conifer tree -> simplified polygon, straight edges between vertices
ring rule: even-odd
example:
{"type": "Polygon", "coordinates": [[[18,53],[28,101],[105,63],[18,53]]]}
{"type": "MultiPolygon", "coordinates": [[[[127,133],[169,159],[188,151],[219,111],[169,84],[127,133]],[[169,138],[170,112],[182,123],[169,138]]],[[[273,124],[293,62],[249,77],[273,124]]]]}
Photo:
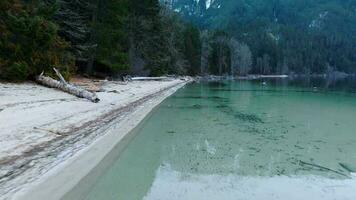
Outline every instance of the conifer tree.
{"type": "Polygon", "coordinates": [[[68,44],[57,35],[58,26],[50,20],[55,9],[40,1],[32,1],[28,3],[18,0],[2,0],[0,4],[0,77],[11,80],[23,80],[38,75],[43,71],[48,72],[52,71],[52,67],[59,68],[65,76],[69,75],[72,65],[72,59],[67,50],[68,44]]]}

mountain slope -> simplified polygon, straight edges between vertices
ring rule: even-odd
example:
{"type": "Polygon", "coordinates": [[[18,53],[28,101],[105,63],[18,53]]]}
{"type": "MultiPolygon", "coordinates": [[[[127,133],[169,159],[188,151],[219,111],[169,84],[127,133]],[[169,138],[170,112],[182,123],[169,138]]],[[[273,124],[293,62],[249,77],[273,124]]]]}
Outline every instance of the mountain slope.
{"type": "MultiPolygon", "coordinates": [[[[277,73],[282,65],[287,65],[290,71],[301,73],[321,73],[331,70],[337,70],[351,73],[355,72],[356,64],[356,57],[354,53],[356,49],[356,1],[352,0],[170,0],[165,2],[175,11],[181,14],[183,18],[198,25],[203,29],[220,29],[225,31],[239,40],[245,42],[251,47],[254,57],[254,64],[257,65],[258,59],[268,55],[269,72],[277,73]]],[[[258,73],[257,69],[253,70],[258,73]]]]}

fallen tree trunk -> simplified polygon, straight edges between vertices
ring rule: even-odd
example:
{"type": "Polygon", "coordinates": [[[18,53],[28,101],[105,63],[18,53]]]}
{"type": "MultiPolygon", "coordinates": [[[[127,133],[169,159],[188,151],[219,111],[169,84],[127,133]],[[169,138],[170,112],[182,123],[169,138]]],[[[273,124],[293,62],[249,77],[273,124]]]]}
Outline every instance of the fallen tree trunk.
{"type": "Polygon", "coordinates": [[[130,78],[130,80],[135,81],[160,81],[169,80],[169,78],[167,77],[132,77],[134,78],[130,78]]]}
{"type": "Polygon", "coordinates": [[[58,71],[59,70],[54,69],[54,70],[59,78],[60,78],[60,81],[55,80],[50,77],[44,76],[43,73],[36,78],[37,82],[38,82],[43,85],[53,88],[56,88],[63,91],[81,98],[84,98],[89,100],[95,103],[99,102],[100,100],[95,93],[93,93],[81,88],[79,88],[73,85],[66,82],[62,76],[58,71]]]}

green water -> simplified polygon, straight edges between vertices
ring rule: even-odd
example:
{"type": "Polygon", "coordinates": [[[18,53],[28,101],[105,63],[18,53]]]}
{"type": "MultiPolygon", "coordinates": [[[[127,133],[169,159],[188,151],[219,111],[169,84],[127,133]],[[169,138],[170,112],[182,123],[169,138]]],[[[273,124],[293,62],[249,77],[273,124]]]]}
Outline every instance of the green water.
{"type": "Polygon", "coordinates": [[[356,129],[356,95],[348,91],[337,89],[333,90],[323,87],[314,87],[307,85],[271,81],[264,85],[259,81],[237,81],[233,82],[192,84],[181,90],[164,102],[142,126],[137,135],[112,165],[95,183],[89,194],[83,199],[92,200],[139,200],[143,199],[156,200],[199,200],[212,199],[216,200],[249,199],[309,199],[313,200],[338,199],[356,199],[356,129]]]}

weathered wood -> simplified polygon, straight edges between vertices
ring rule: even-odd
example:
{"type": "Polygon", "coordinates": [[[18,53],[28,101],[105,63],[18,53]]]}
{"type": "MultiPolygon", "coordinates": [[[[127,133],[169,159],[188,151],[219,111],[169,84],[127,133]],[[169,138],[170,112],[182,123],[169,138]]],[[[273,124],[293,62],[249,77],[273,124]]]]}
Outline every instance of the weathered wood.
{"type": "Polygon", "coordinates": [[[63,77],[59,72],[58,70],[54,69],[54,70],[61,81],[58,81],[49,77],[43,75],[43,73],[36,78],[37,82],[38,82],[43,85],[53,88],[56,88],[63,91],[81,98],[84,98],[89,100],[95,103],[99,102],[100,100],[95,93],[90,92],[86,90],[75,86],[66,82],[63,77]]]}
{"type": "Polygon", "coordinates": [[[301,166],[302,165],[313,167],[318,168],[321,170],[333,172],[342,176],[344,176],[348,178],[349,178],[351,177],[343,173],[329,168],[315,164],[311,163],[308,163],[300,160],[299,162],[301,166]]]}
{"type": "Polygon", "coordinates": [[[53,68],[53,69],[58,77],[59,77],[60,81],[66,84],[67,84],[66,80],[64,78],[56,68],[53,68]]]}
{"type": "Polygon", "coordinates": [[[158,81],[167,80],[170,78],[168,77],[133,77],[129,79],[132,81],[158,81]]]}

